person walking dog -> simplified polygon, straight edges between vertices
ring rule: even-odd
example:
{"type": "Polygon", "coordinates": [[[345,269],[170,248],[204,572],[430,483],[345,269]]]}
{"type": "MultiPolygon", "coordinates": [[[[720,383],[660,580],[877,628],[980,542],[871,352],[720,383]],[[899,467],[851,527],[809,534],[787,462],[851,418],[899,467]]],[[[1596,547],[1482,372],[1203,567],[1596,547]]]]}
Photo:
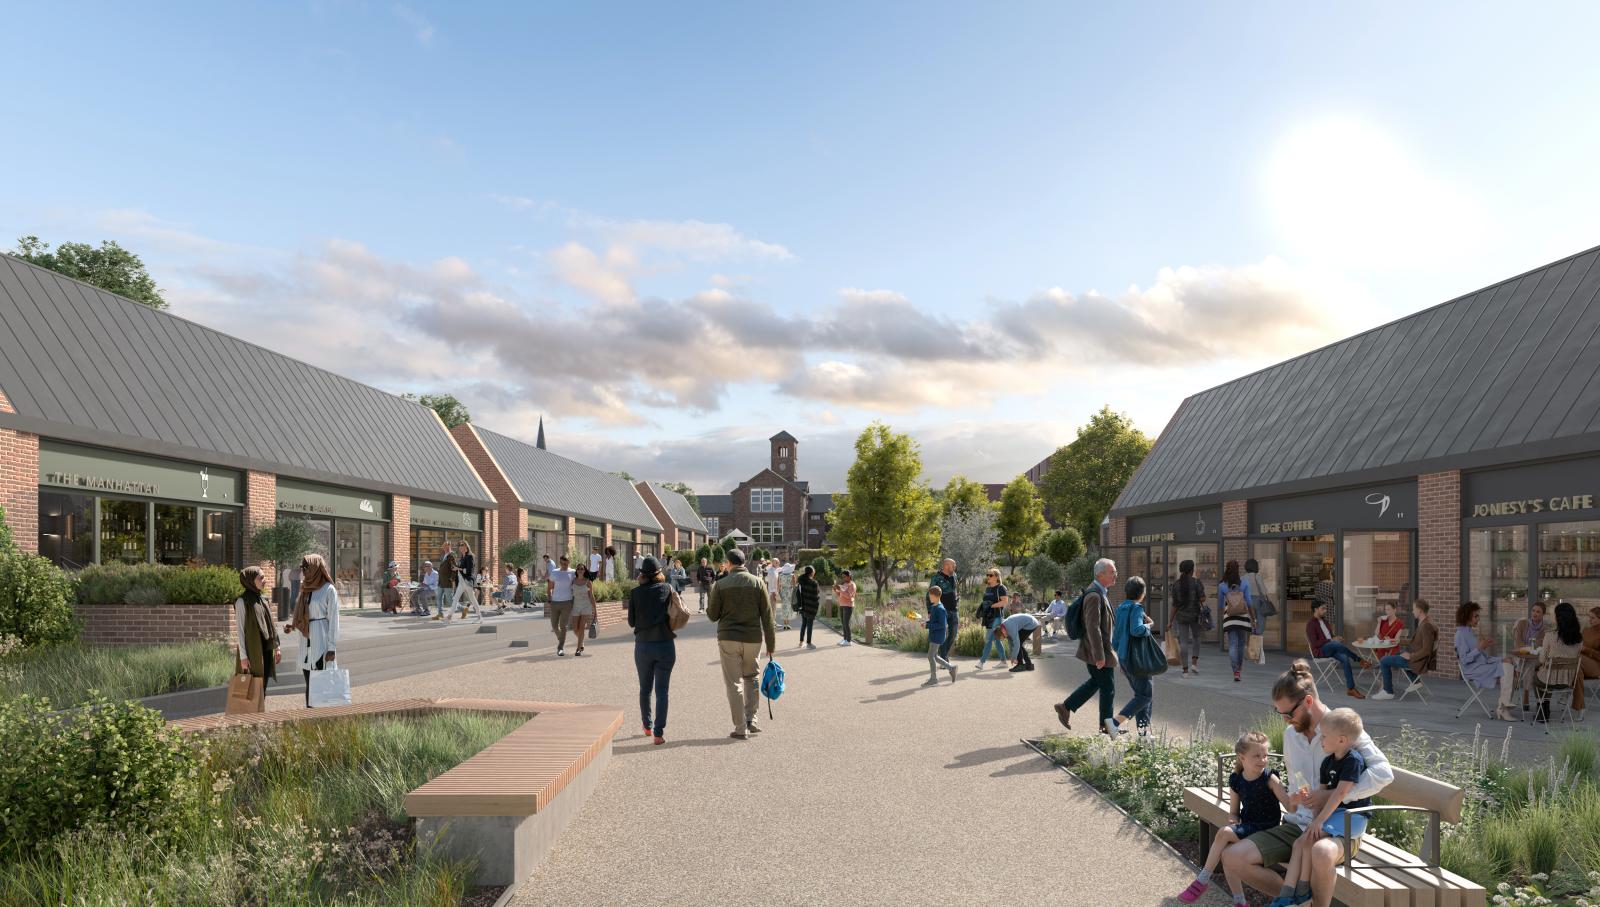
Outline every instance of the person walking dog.
{"type": "Polygon", "coordinates": [[[1108,590],[1117,580],[1116,564],[1110,559],[1101,557],[1094,565],[1094,581],[1084,595],[1081,607],[1084,630],[1076,655],[1087,666],[1089,677],[1064,702],[1056,704],[1055,708],[1059,721],[1070,730],[1071,713],[1086,704],[1091,697],[1098,696],[1098,726],[1114,738],[1121,732],[1112,718],[1113,697],[1115,693],[1114,672],[1118,663],[1112,640],[1114,625],[1108,590]]]}

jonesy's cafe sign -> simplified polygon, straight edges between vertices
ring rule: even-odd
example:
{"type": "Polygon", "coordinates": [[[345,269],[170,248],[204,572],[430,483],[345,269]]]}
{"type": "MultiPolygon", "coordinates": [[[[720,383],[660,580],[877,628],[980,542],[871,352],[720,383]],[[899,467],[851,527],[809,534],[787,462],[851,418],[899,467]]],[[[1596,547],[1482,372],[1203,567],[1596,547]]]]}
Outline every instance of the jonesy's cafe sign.
{"type": "Polygon", "coordinates": [[[1595,507],[1595,496],[1589,494],[1502,501],[1473,504],[1470,515],[1474,517],[1509,516],[1580,510],[1589,510],[1595,507]]]}

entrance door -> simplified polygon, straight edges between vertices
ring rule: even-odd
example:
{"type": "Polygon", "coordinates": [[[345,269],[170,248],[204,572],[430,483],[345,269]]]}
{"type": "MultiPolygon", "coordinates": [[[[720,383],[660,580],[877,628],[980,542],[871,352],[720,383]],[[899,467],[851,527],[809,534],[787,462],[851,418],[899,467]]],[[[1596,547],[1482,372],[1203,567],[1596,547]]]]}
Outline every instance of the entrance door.
{"type": "Polygon", "coordinates": [[[387,525],[361,522],[361,548],[360,591],[362,606],[366,604],[381,605],[380,592],[388,561],[387,544],[387,525]]]}
{"type": "Polygon", "coordinates": [[[1262,630],[1265,647],[1276,650],[1284,648],[1285,610],[1285,597],[1283,593],[1283,573],[1284,543],[1277,541],[1258,541],[1251,544],[1251,555],[1258,563],[1260,576],[1264,587],[1263,592],[1278,609],[1272,617],[1262,619],[1262,630]]]}
{"type": "Polygon", "coordinates": [[[342,603],[362,606],[361,595],[361,523],[345,520],[337,520],[334,524],[334,559],[330,567],[333,571],[336,590],[342,603]]]}
{"type": "Polygon", "coordinates": [[[1413,533],[1409,531],[1347,531],[1342,534],[1343,560],[1340,576],[1342,600],[1337,623],[1338,631],[1348,639],[1366,638],[1375,634],[1378,617],[1384,616],[1386,605],[1393,604],[1403,621],[1408,617],[1413,599],[1413,533]]]}
{"type": "Polygon", "coordinates": [[[1326,571],[1331,571],[1336,553],[1334,535],[1291,537],[1284,544],[1284,569],[1285,589],[1282,607],[1287,623],[1285,630],[1285,649],[1291,653],[1309,654],[1309,646],[1304,629],[1310,618],[1315,587],[1326,571]]]}

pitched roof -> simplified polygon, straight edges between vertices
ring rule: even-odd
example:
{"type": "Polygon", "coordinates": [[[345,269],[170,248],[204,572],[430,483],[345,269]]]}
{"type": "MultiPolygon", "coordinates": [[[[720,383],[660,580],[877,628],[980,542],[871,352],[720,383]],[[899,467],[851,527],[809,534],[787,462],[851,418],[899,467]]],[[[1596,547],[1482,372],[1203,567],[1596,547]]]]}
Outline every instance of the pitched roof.
{"type": "Polygon", "coordinates": [[[470,506],[493,506],[493,499],[435,414],[426,407],[14,258],[0,254],[0,387],[17,412],[0,414],[0,425],[62,439],[440,500],[470,506]]]}
{"type": "Polygon", "coordinates": [[[833,499],[834,495],[830,493],[817,493],[811,495],[809,499],[809,512],[815,513],[828,512],[833,508],[833,499]]]}
{"type": "Polygon", "coordinates": [[[648,483],[660,502],[677,527],[703,533],[708,531],[700,516],[689,503],[686,497],[657,483],[648,483]]]}
{"type": "Polygon", "coordinates": [[[786,431],[780,431],[779,433],[771,437],[768,441],[785,441],[797,443],[797,439],[786,431]]]}
{"type": "Polygon", "coordinates": [[[732,494],[727,495],[697,495],[702,514],[723,515],[733,513],[732,494]]]}
{"type": "Polygon", "coordinates": [[[655,530],[661,527],[629,480],[563,457],[525,442],[474,425],[474,431],[498,464],[525,507],[640,528],[655,530]]]}
{"type": "Polygon", "coordinates": [[[1113,513],[1124,515],[1229,498],[1245,490],[1255,497],[1403,477],[1450,468],[1474,468],[1589,451],[1600,447],[1600,249],[1591,249],[1191,396],[1183,402],[1115,504],[1113,513]]]}

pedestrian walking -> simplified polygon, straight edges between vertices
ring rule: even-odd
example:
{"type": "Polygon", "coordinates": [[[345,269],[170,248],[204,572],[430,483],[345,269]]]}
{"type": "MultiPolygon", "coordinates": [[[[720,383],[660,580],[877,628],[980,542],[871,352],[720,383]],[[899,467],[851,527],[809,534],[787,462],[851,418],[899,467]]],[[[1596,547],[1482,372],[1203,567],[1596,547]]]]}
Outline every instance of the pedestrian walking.
{"type": "MultiPolygon", "coordinates": [[[[688,580],[688,576],[683,559],[672,560],[668,577],[668,581],[673,591],[681,597],[688,580]]],[[[641,565],[641,575],[644,569],[641,565]]]]}
{"type": "Polygon", "coordinates": [[[1129,668],[1129,654],[1131,641],[1135,638],[1149,636],[1154,622],[1143,607],[1148,585],[1138,576],[1128,579],[1124,585],[1125,598],[1115,611],[1112,644],[1124,676],[1128,682],[1134,697],[1113,717],[1113,724],[1119,732],[1124,720],[1134,718],[1140,738],[1148,738],[1153,706],[1154,678],[1150,676],[1135,676],[1129,668]]]}
{"type": "Polygon", "coordinates": [[[705,612],[711,588],[717,577],[716,571],[710,564],[708,558],[701,558],[696,575],[696,579],[699,590],[699,612],[705,612]]]}
{"type": "Polygon", "coordinates": [[[575,658],[584,654],[585,632],[596,616],[593,582],[597,579],[585,569],[580,567],[571,585],[572,601],[570,614],[574,633],[578,643],[574,653],[575,658]]]}
{"type": "Polygon", "coordinates": [[[1094,581],[1085,593],[1081,607],[1084,625],[1084,633],[1077,650],[1077,657],[1086,664],[1089,676],[1064,702],[1056,704],[1055,708],[1059,721],[1070,730],[1071,713],[1086,704],[1090,698],[1098,696],[1098,726],[1114,738],[1120,731],[1112,718],[1112,707],[1115,690],[1114,671],[1119,662],[1112,643],[1113,619],[1108,590],[1117,580],[1116,564],[1109,558],[1101,558],[1094,563],[1094,581]]]}
{"type": "Polygon", "coordinates": [[[780,567],[776,559],[771,559],[764,562],[765,578],[770,601],[776,620],[781,621],[781,630],[791,630],[791,612],[790,603],[782,593],[780,573],[780,567]]]}
{"type": "Polygon", "coordinates": [[[991,567],[985,573],[985,590],[976,615],[980,624],[985,630],[985,638],[977,668],[982,671],[992,650],[998,653],[998,659],[1002,664],[1008,660],[1004,641],[997,638],[996,629],[1004,618],[1004,611],[1008,597],[1008,590],[1001,580],[999,568],[991,567]]]}
{"type": "Polygon", "coordinates": [[[413,591],[413,610],[416,615],[426,617],[430,615],[432,606],[438,605],[440,576],[431,561],[423,561],[417,589],[413,591]]]}
{"type": "Polygon", "coordinates": [[[617,582],[622,579],[618,571],[619,566],[617,551],[614,546],[606,546],[604,550],[604,572],[592,578],[617,582]]]}
{"type": "Polygon", "coordinates": [[[469,611],[476,614],[477,623],[482,624],[483,617],[476,593],[477,576],[475,559],[467,542],[463,540],[456,544],[456,559],[457,581],[450,611],[446,618],[447,623],[452,621],[458,607],[461,607],[463,616],[469,611]],[[467,604],[462,607],[463,598],[467,604]]]}
{"type": "Polygon", "coordinates": [[[940,657],[948,661],[959,630],[959,593],[956,572],[957,565],[954,559],[947,558],[942,562],[940,571],[933,576],[931,584],[941,588],[941,602],[946,612],[946,630],[939,652],[940,657]]]}
{"type": "Polygon", "coordinates": [[[458,580],[455,552],[448,543],[443,546],[438,567],[439,578],[437,588],[438,594],[435,613],[432,619],[437,622],[443,620],[447,613],[454,611],[455,588],[458,580]]]}
{"type": "Polygon", "coordinates": [[[527,572],[524,567],[517,567],[515,573],[516,586],[515,593],[515,600],[520,606],[522,610],[531,610],[530,593],[530,585],[526,582],[527,572]]]}
{"type": "Polygon", "coordinates": [[[1266,665],[1265,646],[1266,620],[1277,615],[1277,608],[1269,593],[1269,586],[1260,574],[1259,562],[1253,558],[1245,560],[1244,567],[1243,584],[1254,613],[1256,625],[1253,636],[1247,649],[1247,658],[1254,658],[1258,664],[1266,665]]]}
{"type": "Polygon", "coordinates": [[[1175,628],[1179,646],[1179,662],[1185,677],[1192,673],[1198,675],[1198,665],[1200,642],[1201,609],[1207,600],[1204,586],[1194,575],[1196,566],[1192,560],[1184,560],[1179,565],[1180,575],[1174,587],[1174,602],[1167,630],[1171,633],[1175,628]]]}
{"type": "Polygon", "coordinates": [[[310,707],[310,675],[313,670],[322,670],[333,665],[340,636],[339,613],[339,597],[325,561],[319,554],[304,555],[301,564],[303,575],[301,593],[295,604],[291,625],[285,629],[300,633],[303,638],[299,663],[306,685],[306,706],[310,707]]]}
{"type": "Polygon", "coordinates": [[[841,580],[832,587],[839,611],[843,638],[838,645],[845,646],[852,645],[852,634],[851,623],[857,589],[850,571],[845,569],[840,575],[841,580]]]}
{"type": "Polygon", "coordinates": [[[588,569],[591,575],[600,576],[602,569],[603,561],[601,553],[595,551],[591,551],[588,561],[588,569]]]}
{"type": "MultiPolygon", "coordinates": [[[[559,657],[565,655],[564,648],[574,604],[573,587],[577,574],[569,565],[569,558],[563,554],[557,564],[547,558],[547,615],[558,645],[556,653],[559,657]]],[[[580,646],[583,637],[579,634],[580,646]]]]}
{"type": "Polygon", "coordinates": [[[1016,655],[1013,666],[1009,669],[1013,673],[1034,670],[1034,664],[1027,650],[1027,641],[1034,633],[1039,632],[1041,624],[1035,615],[1024,612],[1017,612],[1006,617],[997,624],[996,635],[1001,641],[1012,645],[1016,655]]]}
{"type": "Polygon", "coordinates": [[[930,676],[923,686],[938,686],[938,672],[941,667],[949,672],[951,683],[955,682],[958,669],[941,654],[941,645],[948,630],[946,610],[942,603],[943,588],[932,584],[927,591],[927,614],[924,625],[928,632],[928,657],[930,676]]]}
{"type": "Polygon", "coordinates": [[[669,616],[671,603],[680,596],[666,581],[654,557],[644,557],[639,576],[640,584],[630,591],[627,609],[627,620],[635,635],[634,658],[639,684],[639,700],[644,734],[653,736],[654,745],[663,745],[668,715],[670,681],[676,658],[675,644],[669,616]]]}
{"type": "Polygon", "coordinates": [[[252,565],[243,569],[239,574],[243,592],[234,604],[237,654],[240,672],[263,679],[263,687],[276,677],[276,665],[281,661],[280,640],[273,613],[262,594],[265,583],[265,573],[260,567],[252,565]]]}
{"type": "Polygon", "coordinates": [[[1240,682],[1242,665],[1250,636],[1255,632],[1258,625],[1254,607],[1247,589],[1241,579],[1239,561],[1231,560],[1226,563],[1223,577],[1218,589],[1218,600],[1222,613],[1222,629],[1225,636],[1234,682],[1240,682]]]}
{"type": "Polygon", "coordinates": [[[795,582],[795,605],[801,619],[800,642],[805,648],[814,650],[813,636],[816,617],[820,609],[820,588],[815,578],[815,569],[808,565],[803,568],[795,582]]]}
{"type": "Polygon", "coordinates": [[[717,633],[720,662],[734,730],[729,737],[742,740],[762,731],[757,721],[759,698],[757,659],[764,641],[768,661],[774,658],[776,634],[768,591],[763,581],[746,570],[744,554],[736,548],[727,553],[729,571],[712,586],[707,617],[718,625],[717,633]]]}

